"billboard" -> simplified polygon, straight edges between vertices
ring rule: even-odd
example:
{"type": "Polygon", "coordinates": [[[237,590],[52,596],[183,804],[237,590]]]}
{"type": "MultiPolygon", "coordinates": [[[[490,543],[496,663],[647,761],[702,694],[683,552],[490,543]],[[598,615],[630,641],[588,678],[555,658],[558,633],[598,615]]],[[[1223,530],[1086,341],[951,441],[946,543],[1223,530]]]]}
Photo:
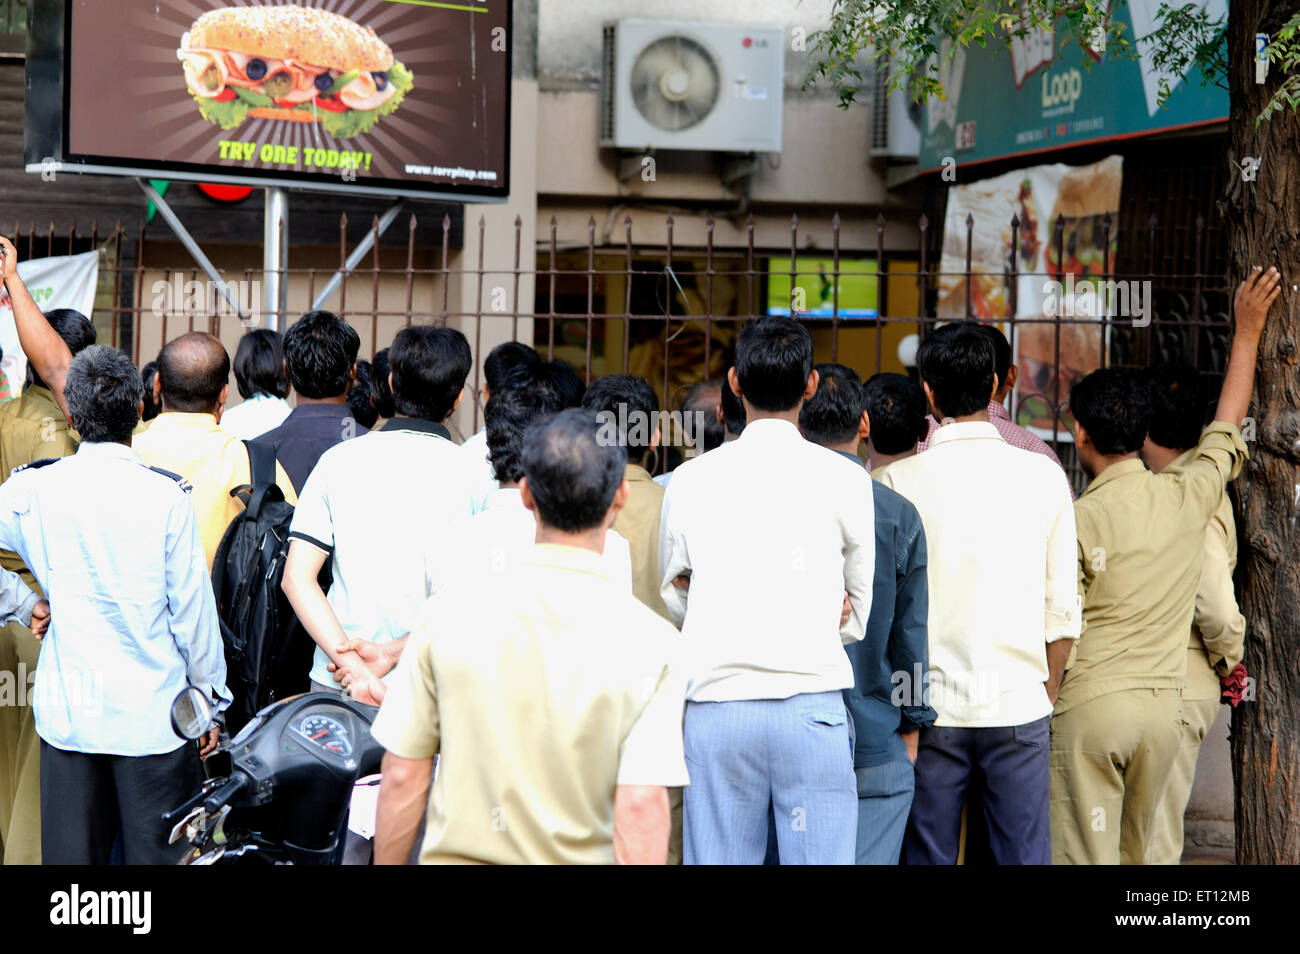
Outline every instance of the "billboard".
{"type": "Polygon", "coordinates": [[[62,100],[57,130],[50,128],[50,96],[38,94],[28,105],[28,166],[50,159],[89,171],[208,181],[302,186],[372,193],[502,198],[508,193],[509,68],[509,0],[416,3],[411,0],[302,0],[298,3],[207,0],[117,0],[113,3],[69,0],[60,14],[34,15],[29,91],[50,78],[50,54],[59,56],[62,100]],[[33,151],[33,139],[50,145],[43,156],[33,151]]]}
{"type": "Polygon", "coordinates": [[[1122,177],[1122,157],[1112,156],[1087,166],[1039,165],[950,188],[945,217],[936,314],[940,319],[963,320],[968,312],[974,320],[996,323],[1012,341],[1019,370],[1013,400],[1014,420],[1043,437],[1052,438],[1054,418],[1058,419],[1057,440],[1072,440],[1070,416],[1057,417],[1057,405],[1068,398],[1072,386],[1100,365],[1107,323],[1122,318],[1146,319],[1149,296],[1137,302],[1127,294],[1127,284],[1106,275],[1118,252],[1118,228],[1104,229],[1107,213],[1117,223],[1122,177]],[[1123,301],[1085,302],[1083,298],[1104,275],[1106,291],[1124,290],[1123,301]],[[1064,219],[1059,262],[1053,227],[1059,216],[1064,219]],[[966,268],[968,215],[973,221],[969,240],[971,264],[968,282],[966,268]],[[1010,223],[1014,214],[1022,224],[1014,239],[1010,223]],[[1057,327],[1051,320],[1058,315],[1063,318],[1059,326],[1059,365],[1057,327]],[[1014,331],[1007,319],[1016,318],[1014,331]]]}
{"type": "Polygon", "coordinates": [[[802,318],[829,318],[835,316],[837,303],[839,318],[875,319],[878,314],[878,278],[876,260],[840,258],[837,273],[834,257],[799,256],[796,264],[797,272],[792,283],[790,258],[771,258],[768,262],[767,315],[790,316],[793,308],[794,317],[802,318]]]}
{"type": "MultiPolygon", "coordinates": [[[[1053,29],[1032,29],[1025,35],[954,50],[946,39],[937,61],[947,96],[925,104],[918,169],[932,171],[966,164],[1225,121],[1230,107],[1226,89],[1202,82],[1202,76],[1163,75],[1154,63],[1155,50],[1148,44],[1137,43],[1137,59],[1106,52],[1104,40],[1099,41],[1100,49],[1061,45],[1053,29]],[[1162,83],[1171,91],[1163,106],[1159,101],[1162,83]]],[[[1129,37],[1144,37],[1157,29],[1159,8],[1169,0],[1131,0],[1111,11],[1111,17],[1122,21],[1129,37]]],[[[1227,0],[1190,0],[1190,5],[1204,10],[1213,18],[1226,16],[1227,0]]],[[[1172,0],[1170,7],[1184,7],[1189,0],[1172,0]]]]}

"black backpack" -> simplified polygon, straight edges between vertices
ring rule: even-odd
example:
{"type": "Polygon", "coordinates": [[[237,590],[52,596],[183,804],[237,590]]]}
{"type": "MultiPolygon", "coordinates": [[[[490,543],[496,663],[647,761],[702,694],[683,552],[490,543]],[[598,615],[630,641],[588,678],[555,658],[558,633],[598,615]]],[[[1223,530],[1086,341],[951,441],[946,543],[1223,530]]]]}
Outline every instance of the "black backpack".
{"type": "Polygon", "coordinates": [[[213,559],[212,578],[227,662],[227,684],[234,698],[226,714],[227,729],[233,734],[270,702],[308,690],[314,642],[298,621],[281,586],[289,544],[288,532],[295,508],[287,502],[276,482],[276,455],[274,445],[245,440],[250,460],[251,483],[230,490],[245,503],[245,510],[233,520],[225,532],[213,559]]]}

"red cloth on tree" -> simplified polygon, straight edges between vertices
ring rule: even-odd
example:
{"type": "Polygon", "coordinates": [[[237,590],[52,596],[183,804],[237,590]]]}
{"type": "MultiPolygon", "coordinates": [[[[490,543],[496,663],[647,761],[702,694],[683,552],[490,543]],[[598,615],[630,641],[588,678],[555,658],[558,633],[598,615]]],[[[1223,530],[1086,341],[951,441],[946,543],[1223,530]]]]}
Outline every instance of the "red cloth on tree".
{"type": "Polygon", "coordinates": [[[1228,676],[1221,679],[1222,694],[1221,701],[1235,708],[1243,699],[1250,680],[1244,665],[1239,663],[1228,676]]]}

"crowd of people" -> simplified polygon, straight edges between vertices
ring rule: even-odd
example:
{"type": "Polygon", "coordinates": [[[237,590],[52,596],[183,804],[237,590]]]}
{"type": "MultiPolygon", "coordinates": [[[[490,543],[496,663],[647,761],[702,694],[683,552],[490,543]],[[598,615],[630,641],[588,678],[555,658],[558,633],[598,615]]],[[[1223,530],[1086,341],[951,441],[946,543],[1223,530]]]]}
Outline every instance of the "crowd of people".
{"type": "Polygon", "coordinates": [[[965,321],[938,327],[919,346],[916,379],[815,362],[810,331],[789,317],[745,322],[726,378],[693,386],[682,407],[701,422],[685,462],[663,467],[660,398],[644,378],[616,373],[589,381],[519,342],[496,346],[482,363],[483,430],[458,443],[451,427],[476,361],[466,337],[450,327],[410,326],[366,363],[357,332],[333,313],[310,311],[285,331],[245,333],[232,362],[241,402],[227,411],[232,360],[218,337],[196,332],[173,339],[140,371],[75,312],[41,313],[17,274],[14,246],[0,238],[0,265],[31,374],[25,393],[0,405],[1,672],[34,672],[35,697],[0,704],[0,831],[6,863],[174,863],[181,853],[159,816],[191,796],[220,732],[183,744],[168,723],[172,698],[196,686],[222,711],[232,700],[211,572],[224,534],[245,507],[252,446],[274,448],[274,485],[293,511],[282,589],[316,652],[302,683],[379,707],[371,731],[385,749],[374,838],[347,857],[378,862],[947,864],[984,857],[998,864],[1177,863],[1196,755],[1222,698],[1241,698],[1244,624],[1232,591],[1236,544],[1225,488],[1248,454],[1239,429],[1249,407],[1258,342],[1280,279],[1257,268],[1237,290],[1231,357],[1211,422],[1192,369],[1096,370],[1068,395],[1077,458],[1093,479],[1078,500],[1053,450],[1010,418],[1003,404],[1016,379],[1009,344],[997,327],[965,321]]]}

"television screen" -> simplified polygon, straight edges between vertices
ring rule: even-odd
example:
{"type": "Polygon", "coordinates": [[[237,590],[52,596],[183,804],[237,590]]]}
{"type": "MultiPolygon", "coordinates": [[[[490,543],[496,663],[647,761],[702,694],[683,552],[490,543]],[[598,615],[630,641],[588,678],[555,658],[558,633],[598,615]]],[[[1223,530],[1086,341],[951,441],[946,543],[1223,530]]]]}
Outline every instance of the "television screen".
{"type": "Polygon", "coordinates": [[[878,315],[878,285],[877,264],[874,258],[840,258],[837,272],[833,257],[799,256],[795,262],[796,273],[792,282],[790,258],[771,258],[768,263],[767,314],[812,318],[829,318],[836,314],[843,319],[875,319],[878,315]]]}
{"type": "MultiPolygon", "coordinates": [[[[61,160],[71,164],[210,181],[242,180],[374,192],[502,197],[507,193],[510,65],[508,0],[470,0],[416,3],[402,0],[303,0],[293,3],[205,0],[71,0],[64,8],[62,61],[63,115],[61,160]]],[[[37,59],[51,38],[32,37],[37,59]]],[[[37,18],[32,31],[54,26],[37,18]]]]}

